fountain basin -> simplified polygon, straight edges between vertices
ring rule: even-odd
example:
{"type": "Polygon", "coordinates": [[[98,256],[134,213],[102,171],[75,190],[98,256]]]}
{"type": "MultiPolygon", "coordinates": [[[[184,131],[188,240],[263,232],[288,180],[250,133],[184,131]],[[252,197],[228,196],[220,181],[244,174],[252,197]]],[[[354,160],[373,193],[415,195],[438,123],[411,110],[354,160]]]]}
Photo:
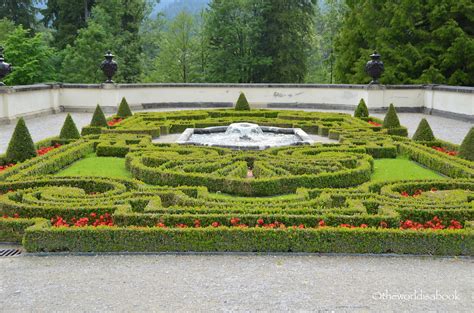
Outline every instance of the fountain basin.
{"type": "Polygon", "coordinates": [[[202,128],[187,128],[178,139],[175,143],[186,145],[209,146],[228,148],[238,150],[263,150],[268,148],[275,147],[298,145],[308,145],[315,142],[310,138],[306,132],[299,128],[285,128],[261,126],[250,123],[235,123],[228,126],[222,126],[202,128]]]}

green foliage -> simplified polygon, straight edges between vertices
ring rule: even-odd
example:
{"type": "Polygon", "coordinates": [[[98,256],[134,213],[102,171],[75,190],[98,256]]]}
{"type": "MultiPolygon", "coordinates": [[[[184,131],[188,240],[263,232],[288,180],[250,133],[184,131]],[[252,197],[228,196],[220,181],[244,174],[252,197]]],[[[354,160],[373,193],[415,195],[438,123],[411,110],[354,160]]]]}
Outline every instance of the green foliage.
{"type": "Polygon", "coordinates": [[[380,53],[385,64],[385,72],[381,79],[383,84],[424,84],[429,83],[473,86],[474,82],[474,50],[474,39],[472,35],[472,26],[474,19],[471,1],[467,0],[444,0],[428,2],[412,1],[395,1],[385,0],[381,1],[364,0],[360,1],[346,1],[349,9],[345,16],[341,30],[336,42],[335,48],[337,56],[336,65],[336,81],[342,83],[367,83],[370,79],[364,69],[364,65],[369,59],[369,55],[375,48],[380,53]]]}
{"type": "Polygon", "coordinates": [[[51,26],[55,31],[54,36],[55,46],[62,49],[69,45],[73,44],[79,30],[86,26],[86,21],[90,16],[92,8],[96,1],[94,0],[73,1],[57,0],[47,0],[47,7],[41,11],[43,17],[42,21],[46,27],[51,26]]]}
{"type": "Polygon", "coordinates": [[[6,18],[2,18],[4,19],[0,19],[0,44],[3,45],[3,43],[6,39],[10,33],[14,31],[16,27],[14,23],[10,20],[6,18]]]}
{"type": "Polygon", "coordinates": [[[128,104],[127,100],[123,97],[120,104],[116,115],[121,118],[125,118],[133,116],[133,114],[128,104]]]}
{"type": "Polygon", "coordinates": [[[383,127],[386,128],[390,129],[391,128],[398,128],[401,126],[400,123],[396,110],[393,104],[390,104],[389,108],[385,116],[383,123],[383,127]]]}
{"type": "Polygon", "coordinates": [[[240,93],[240,95],[237,101],[235,108],[236,111],[248,111],[250,110],[250,106],[248,102],[244,93],[240,93]]]}
{"type": "Polygon", "coordinates": [[[416,131],[414,134],[412,139],[416,141],[433,141],[436,139],[430,126],[428,122],[424,117],[420,122],[416,131]]]}
{"type": "Polygon", "coordinates": [[[371,180],[378,181],[407,180],[409,179],[413,180],[420,179],[442,179],[442,176],[435,172],[431,170],[427,169],[412,161],[401,158],[396,159],[378,159],[374,160],[374,172],[371,180]]]}
{"type": "Polygon", "coordinates": [[[13,134],[9,143],[8,148],[6,154],[6,158],[11,162],[24,162],[24,161],[34,157],[37,155],[35,147],[32,139],[28,129],[23,118],[20,118],[17,123],[13,134]]]}
{"type": "Polygon", "coordinates": [[[11,85],[25,85],[43,82],[54,81],[56,77],[56,71],[53,58],[54,54],[54,50],[49,47],[42,32],[31,37],[30,31],[26,30],[19,26],[12,31],[6,38],[3,43],[5,50],[5,59],[14,66],[14,71],[5,78],[4,83],[11,85]]]}
{"type": "Polygon", "coordinates": [[[125,165],[125,161],[123,158],[109,157],[96,157],[92,155],[72,164],[72,165],[56,174],[58,176],[69,176],[78,177],[82,176],[89,177],[97,176],[117,178],[131,178],[131,174],[126,170],[125,165]]]}
{"type": "Polygon", "coordinates": [[[68,114],[62,127],[59,137],[61,139],[68,139],[66,140],[76,139],[80,138],[80,134],[70,114],[68,114]]]}
{"type": "Polygon", "coordinates": [[[262,23],[260,27],[257,31],[258,40],[256,52],[261,58],[271,60],[271,62],[261,64],[257,64],[255,71],[255,81],[270,83],[302,83],[304,81],[308,66],[308,56],[310,49],[310,41],[312,37],[316,0],[264,0],[255,3],[254,6],[261,6],[256,10],[253,8],[262,19],[262,23]]]}
{"type": "Polygon", "coordinates": [[[12,21],[17,25],[21,25],[25,28],[32,28],[36,25],[35,16],[37,10],[35,7],[35,0],[21,0],[7,1],[5,0],[0,2],[0,19],[6,18],[12,21]]]}
{"type": "Polygon", "coordinates": [[[105,116],[100,106],[98,104],[95,110],[91,121],[90,126],[95,127],[108,127],[108,124],[105,116]]]}
{"type": "Polygon", "coordinates": [[[467,160],[474,161],[474,128],[471,128],[470,130],[464,139],[459,149],[459,156],[467,160]]]}
{"type": "Polygon", "coordinates": [[[369,117],[369,112],[366,104],[364,100],[365,99],[361,99],[355,111],[354,116],[354,117],[361,118],[365,118],[369,117]]]}

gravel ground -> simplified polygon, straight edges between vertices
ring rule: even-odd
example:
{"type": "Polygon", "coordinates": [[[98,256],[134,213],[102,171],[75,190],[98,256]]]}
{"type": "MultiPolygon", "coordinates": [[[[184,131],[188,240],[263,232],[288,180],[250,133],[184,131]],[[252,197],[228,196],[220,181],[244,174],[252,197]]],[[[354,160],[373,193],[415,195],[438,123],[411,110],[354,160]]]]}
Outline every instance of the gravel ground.
{"type": "Polygon", "coordinates": [[[88,256],[23,256],[0,259],[0,307],[2,312],[49,312],[53,311],[96,312],[228,312],[454,312],[474,312],[474,282],[473,259],[418,257],[281,255],[251,255],[225,254],[221,255],[110,255],[88,256]],[[435,297],[438,292],[438,300],[415,300],[415,296],[435,297]],[[408,298],[399,301],[397,294],[408,298]],[[452,298],[443,300],[439,296],[452,298]]]}
{"type": "MultiPolygon", "coordinates": [[[[465,122],[441,117],[422,114],[406,113],[400,113],[399,116],[402,124],[408,127],[411,137],[416,129],[420,120],[424,117],[428,120],[434,132],[435,136],[443,140],[449,141],[457,144],[461,143],[463,139],[471,127],[473,127],[473,123],[465,122]]],[[[60,113],[41,117],[29,119],[26,122],[29,129],[35,142],[46,138],[58,135],[67,113],[60,113]]],[[[0,125],[0,153],[4,153],[8,147],[8,143],[14,130],[15,125],[0,125]]],[[[78,128],[81,128],[89,123],[92,115],[91,113],[71,113],[78,128]]],[[[160,111],[183,110],[183,109],[157,109],[153,110],[146,110],[155,112],[160,111]]],[[[376,117],[383,118],[384,114],[371,114],[376,117]]],[[[353,113],[348,111],[330,111],[334,112],[353,113]]]]}

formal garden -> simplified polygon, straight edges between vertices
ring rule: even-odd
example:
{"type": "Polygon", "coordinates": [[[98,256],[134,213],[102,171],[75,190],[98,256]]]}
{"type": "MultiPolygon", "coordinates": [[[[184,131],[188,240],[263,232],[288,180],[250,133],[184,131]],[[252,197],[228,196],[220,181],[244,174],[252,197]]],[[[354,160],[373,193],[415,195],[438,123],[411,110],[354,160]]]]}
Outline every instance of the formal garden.
{"type": "Polygon", "coordinates": [[[362,99],[354,114],[250,109],[243,95],[234,109],[132,113],[125,98],[114,116],[107,119],[98,105],[90,124],[80,132],[69,115],[58,136],[34,143],[23,119],[19,120],[5,155],[1,156],[0,179],[0,242],[19,242],[30,252],[148,252],[193,251],[378,253],[452,255],[474,255],[474,130],[469,131],[461,146],[435,139],[427,120],[422,120],[412,140],[407,137],[407,129],[400,124],[395,107],[391,106],[384,120],[371,117],[362,99]],[[318,143],[254,150],[236,150],[227,148],[156,142],[160,137],[183,133],[186,129],[224,126],[239,122],[249,122],[264,126],[301,129],[307,133],[332,139],[332,143],[318,143]]]}

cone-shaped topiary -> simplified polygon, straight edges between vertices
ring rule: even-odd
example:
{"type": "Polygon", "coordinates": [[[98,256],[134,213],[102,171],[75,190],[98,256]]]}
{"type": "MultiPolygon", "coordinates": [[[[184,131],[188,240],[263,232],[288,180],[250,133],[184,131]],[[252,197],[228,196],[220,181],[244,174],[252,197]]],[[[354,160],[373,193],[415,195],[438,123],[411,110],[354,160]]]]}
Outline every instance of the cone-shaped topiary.
{"type": "Polygon", "coordinates": [[[246,110],[250,110],[250,106],[244,94],[245,93],[240,93],[240,95],[236,104],[235,109],[235,110],[240,111],[246,110]]]}
{"type": "Polygon", "coordinates": [[[365,102],[364,99],[361,99],[355,111],[354,116],[355,117],[360,118],[364,118],[369,117],[369,112],[365,102]]]}
{"type": "Polygon", "coordinates": [[[70,114],[68,114],[63,125],[59,135],[60,139],[64,139],[69,140],[74,139],[78,139],[80,138],[80,134],[70,114]]]}
{"type": "Polygon", "coordinates": [[[428,122],[424,117],[420,122],[416,131],[413,137],[413,140],[418,141],[431,141],[435,140],[435,137],[431,128],[428,122]]]}
{"type": "Polygon", "coordinates": [[[474,161],[474,127],[470,129],[470,130],[464,139],[460,147],[459,152],[459,156],[465,159],[472,161],[474,161]]]}
{"type": "Polygon", "coordinates": [[[133,115],[131,110],[129,106],[127,101],[126,101],[125,97],[123,97],[120,104],[116,115],[120,118],[125,118],[130,117],[133,115]]]}
{"type": "Polygon", "coordinates": [[[102,110],[99,105],[97,105],[91,121],[90,126],[101,127],[108,127],[107,121],[105,116],[102,110]]]}
{"type": "Polygon", "coordinates": [[[383,126],[385,128],[398,128],[401,126],[400,123],[396,110],[393,104],[390,104],[388,111],[384,119],[383,126]]]}
{"type": "Polygon", "coordinates": [[[6,154],[6,158],[8,162],[12,162],[16,163],[18,162],[22,162],[28,159],[35,157],[37,154],[33,140],[23,118],[20,118],[18,121],[8,147],[6,154]]]}

